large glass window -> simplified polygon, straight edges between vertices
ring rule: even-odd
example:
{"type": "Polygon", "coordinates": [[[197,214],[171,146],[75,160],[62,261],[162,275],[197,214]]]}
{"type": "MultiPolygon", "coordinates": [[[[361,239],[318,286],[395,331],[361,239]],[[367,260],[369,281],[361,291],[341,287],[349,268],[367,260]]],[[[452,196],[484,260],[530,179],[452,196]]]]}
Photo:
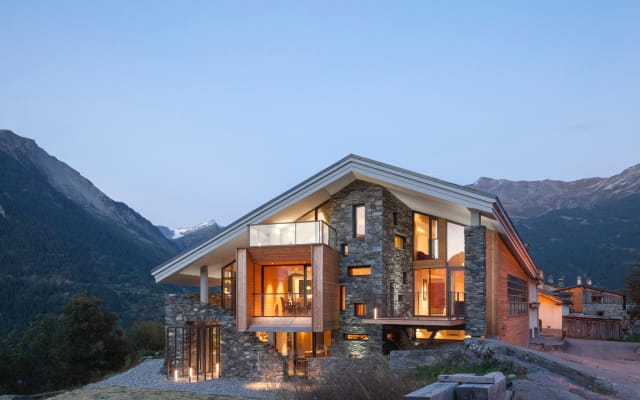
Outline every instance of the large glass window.
{"type": "Polygon", "coordinates": [[[507,294],[508,316],[513,316],[526,315],[528,312],[528,293],[527,284],[525,280],[516,277],[512,275],[507,275],[507,294]]]}
{"type": "Polygon", "coordinates": [[[222,269],[222,307],[234,313],[235,313],[236,285],[236,275],[237,269],[235,261],[234,262],[226,266],[222,269]]]}
{"type": "Polygon", "coordinates": [[[256,267],[256,274],[254,300],[254,316],[310,316],[312,303],[312,266],[296,265],[265,265],[256,267]]]}
{"type": "Polygon", "coordinates": [[[366,214],[366,210],[364,205],[358,205],[354,207],[353,215],[354,227],[354,237],[361,237],[365,235],[366,227],[366,222],[365,218],[366,214]]]}
{"type": "Polygon", "coordinates": [[[446,316],[446,280],[447,274],[446,268],[431,268],[429,269],[421,269],[415,270],[414,279],[415,291],[415,311],[416,315],[431,316],[446,316]]]}
{"type": "Polygon", "coordinates": [[[451,222],[447,222],[446,242],[447,252],[447,264],[450,266],[464,266],[465,255],[464,238],[464,226],[451,222]]]}
{"type": "Polygon", "coordinates": [[[437,218],[422,214],[416,213],[414,215],[414,260],[425,260],[438,259],[438,222],[437,218]]]}

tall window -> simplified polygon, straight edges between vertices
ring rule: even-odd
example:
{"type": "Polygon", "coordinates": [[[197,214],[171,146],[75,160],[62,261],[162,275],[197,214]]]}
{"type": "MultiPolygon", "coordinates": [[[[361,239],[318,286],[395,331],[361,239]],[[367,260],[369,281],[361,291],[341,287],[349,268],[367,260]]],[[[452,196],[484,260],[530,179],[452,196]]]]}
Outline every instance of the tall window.
{"type": "Polygon", "coordinates": [[[447,224],[446,234],[447,262],[448,266],[464,266],[465,253],[464,240],[464,226],[454,223],[448,221],[447,224]]]}
{"type": "Polygon", "coordinates": [[[354,206],[353,213],[353,219],[354,237],[361,237],[365,236],[366,223],[365,218],[366,213],[365,212],[366,210],[364,205],[358,205],[354,206]]]}
{"type": "Polygon", "coordinates": [[[414,260],[425,260],[438,259],[438,222],[437,218],[422,214],[416,213],[414,215],[414,260]]]}
{"type": "Polygon", "coordinates": [[[528,293],[526,281],[511,275],[508,275],[507,280],[507,294],[508,312],[508,316],[513,316],[526,315],[528,312],[528,293]]]}
{"type": "Polygon", "coordinates": [[[357,316],[365,316],[366,314],[366,304],[364,303],[355,303],[354,306],[354,314],[357,316]]]}
{"type": "Polygon", "coordinates": [[[234,262],[222,268],[222,306],[233,313],[235,313],[236,285],[236,279],[237,267],[235,261],[234,262]]]}

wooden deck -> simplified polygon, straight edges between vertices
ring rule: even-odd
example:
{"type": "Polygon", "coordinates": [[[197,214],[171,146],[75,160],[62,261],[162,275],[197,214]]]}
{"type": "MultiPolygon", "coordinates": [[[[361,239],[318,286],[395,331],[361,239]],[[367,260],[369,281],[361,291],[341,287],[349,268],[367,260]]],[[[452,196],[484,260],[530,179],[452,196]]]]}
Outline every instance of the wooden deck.
{"type": "Polygon", "coordinates": [[[464,319],[451,319],[427,317],[413,317],[411,318],[387,318],[365,319],[361,320],[364,324],[379,325],[392,325],[405,326],[428,327],[439,327],[443,328],[450,327],[460,327],[465,325],[464,319]]]}

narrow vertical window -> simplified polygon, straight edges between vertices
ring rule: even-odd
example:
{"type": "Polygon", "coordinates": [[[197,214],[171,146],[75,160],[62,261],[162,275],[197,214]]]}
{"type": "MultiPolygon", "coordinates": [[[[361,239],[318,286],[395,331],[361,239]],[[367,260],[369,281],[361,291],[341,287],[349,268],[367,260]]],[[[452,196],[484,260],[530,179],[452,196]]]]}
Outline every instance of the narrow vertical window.
{"type": "Polygon", "coordinates": [[[343,285],[341,285],[340,288],[340,310],[342,311],[346,311],[346,287],[343,285]]]}
{"type": "Polygon", "coordinates": [[[402,280],[403,284],[408,284],[408,274],[407,272],[403,272],[402,275],[402,280]]]}
{"type": "Polygon", "coordinates": [[[398,225],[398,214],[397,212],[393,212],[392,214],[393,220],[393,225],[396,226],[398,225]]]}
{"type": "Polygon", "coordinates": [[[366,314],[366,304],[364,303],[355,303],[354,306],[354,312],[356,316],[365,316],[366,314]]]}
{"type": "Polygon", "coordinates": [[[399,235],[395,235],[394,240],[394,245],[396,249],[405,249],[405,239],[404,237],[399,235]]]}
{"type": "Polygon", "coordinates": [[[366,223],[365,218],[365,205],[358,205],[354,207],[353,215],[354,227],[354,237],[361,237],[365,236],[366,223]]]}

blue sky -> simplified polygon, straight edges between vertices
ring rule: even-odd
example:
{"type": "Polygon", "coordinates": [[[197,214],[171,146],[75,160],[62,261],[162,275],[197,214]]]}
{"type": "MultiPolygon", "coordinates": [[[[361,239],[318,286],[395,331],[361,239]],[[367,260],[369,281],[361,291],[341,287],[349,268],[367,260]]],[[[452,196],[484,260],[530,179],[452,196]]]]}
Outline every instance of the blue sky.
{"type": "Polygon", "coordinates": [[[75,168],[115,200],[124,201],[153,222],[175,227],[195,224],[212,218],[226,224],[351,152],[460,184],[471,183],[481,176],[519,180],[556,179],[569,180],[594,176],[610,176],[640,161],[640,2],[590,1],[480,2],[311,2],[15,1],[0,1],[0,127],[36,140],[42,148],[75,168]]]}

